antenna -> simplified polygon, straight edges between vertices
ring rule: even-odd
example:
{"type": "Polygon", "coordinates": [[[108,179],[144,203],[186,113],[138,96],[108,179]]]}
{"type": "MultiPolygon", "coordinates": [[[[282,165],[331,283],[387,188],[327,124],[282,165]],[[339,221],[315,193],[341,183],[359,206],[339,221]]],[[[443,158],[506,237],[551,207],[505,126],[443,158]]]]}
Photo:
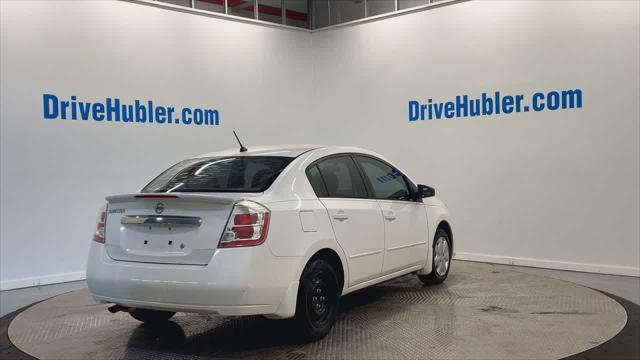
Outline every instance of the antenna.
{"type": "Polygon", "coordinates": [[[240,146],[240,152],[246,152],[248,151],[246,147],[243,146],[243,145],[239,139],[234,129],[233,133],[240,146]]]}

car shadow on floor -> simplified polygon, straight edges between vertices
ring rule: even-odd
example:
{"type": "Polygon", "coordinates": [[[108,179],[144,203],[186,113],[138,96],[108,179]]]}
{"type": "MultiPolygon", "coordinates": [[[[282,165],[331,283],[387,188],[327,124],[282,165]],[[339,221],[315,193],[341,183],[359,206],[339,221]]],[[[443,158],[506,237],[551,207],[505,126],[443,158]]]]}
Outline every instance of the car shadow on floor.
{"type": "MultiPolygon", "coordinates": [[[[268,319],[262,316],[230,317],[191,314],[187,316],[179,316],[165,323],[153,325],[142,324],[135,328],[128,341],[125,351],[124,358],[134,357],[140,351],[152,351],[165,352],[170,351],[177,356],[190,357],[201,355],[208,357],[222,356],[227,357],[261,357],[265,356],[290,357],[292,352],[309,344],[298,341],[290,320],[278,320],[268,319]]],[[[372,307],[377,307],[385,302],[385,298],[397,292],[406,291],[407,286],[399,287],[393,285],[404,281],[400,279],[370,287],[342,297],[336,323],[333,330],[343,325],[341,320],[357,312],[366,312],[372,307]]],[[[411,281],[410,287],[414,291],[421,291],[422,285],[411,281]]],[[[392,315],[376,312],[376,322],[392,315]]],[[[396,307],[404,305],[395,304],[396,307]]]]}

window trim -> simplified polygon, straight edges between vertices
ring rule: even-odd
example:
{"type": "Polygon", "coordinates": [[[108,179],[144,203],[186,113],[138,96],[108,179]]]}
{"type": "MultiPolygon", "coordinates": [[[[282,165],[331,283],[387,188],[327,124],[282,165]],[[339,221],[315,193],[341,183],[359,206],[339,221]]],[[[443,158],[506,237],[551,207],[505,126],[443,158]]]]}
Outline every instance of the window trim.
{"type": "Polygon", "coordinates": [[[318,198],[333,199],[374,199],[370,191],[367,180],[365,179],[361,169],[359,165],[354,157],[354,153],[337,153],[335,154],[331,154],[318,159],[309,164],[305,169],[305,173],[307,180],[311,186],[314,192],[318,198]],[[317,165],[321,162],[333,158],[339,158],[341,157],[346,157],[350,158],[353,162],[355,166],[358,175],[362,181],[364,186],[365,194],[363,197],[341,197],[329,196],[328,189],[320,168],[318,168],[327,196],[318,196],[313,187],[309,178],[309,169],[317,165]]]}

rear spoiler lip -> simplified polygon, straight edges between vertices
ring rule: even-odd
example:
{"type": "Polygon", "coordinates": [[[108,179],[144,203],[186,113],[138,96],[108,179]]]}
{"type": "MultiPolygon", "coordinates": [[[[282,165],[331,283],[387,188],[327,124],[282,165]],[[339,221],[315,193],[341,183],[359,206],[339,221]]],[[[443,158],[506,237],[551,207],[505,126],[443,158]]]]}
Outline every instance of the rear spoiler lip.
{"type": "Polygon", "coordinates": [[[246,199],[244,196],[228,196],[201,194],[177,193],[133,193],[131,194],[124,194],[108,196],[105,199],[111,204],[127,202],[147,199],[160,201],[170,199],[183,200],[218,204],[231,205],[246,199]]]}

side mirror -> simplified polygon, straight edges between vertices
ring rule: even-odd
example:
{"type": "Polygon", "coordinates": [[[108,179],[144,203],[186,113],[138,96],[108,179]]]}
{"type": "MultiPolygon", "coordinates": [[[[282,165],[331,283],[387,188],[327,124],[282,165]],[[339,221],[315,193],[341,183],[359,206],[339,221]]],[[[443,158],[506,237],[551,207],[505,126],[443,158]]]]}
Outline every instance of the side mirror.
{"type": "Polygon", "coordinates": [[[417,186],[418,190],[418,194],[417,194],[419,198],[426,198],[435,196],[435,189],[429,186],[423,185],[419,185],[417,186]]]}

